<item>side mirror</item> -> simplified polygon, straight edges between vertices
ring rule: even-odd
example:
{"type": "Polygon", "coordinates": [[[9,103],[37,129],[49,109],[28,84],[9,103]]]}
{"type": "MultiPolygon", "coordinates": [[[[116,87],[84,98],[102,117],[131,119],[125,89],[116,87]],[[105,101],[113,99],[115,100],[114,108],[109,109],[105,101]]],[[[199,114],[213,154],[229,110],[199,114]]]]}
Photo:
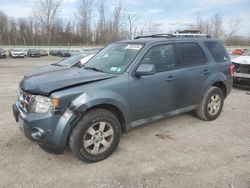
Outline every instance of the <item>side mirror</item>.
{"type": "Polygon", "coordinates": [[[152,64],[141,64],[137,69],[135,73],[135,76],[139,76],[154,75],[156,73],[155,70],[155,66],[152,64]]]}

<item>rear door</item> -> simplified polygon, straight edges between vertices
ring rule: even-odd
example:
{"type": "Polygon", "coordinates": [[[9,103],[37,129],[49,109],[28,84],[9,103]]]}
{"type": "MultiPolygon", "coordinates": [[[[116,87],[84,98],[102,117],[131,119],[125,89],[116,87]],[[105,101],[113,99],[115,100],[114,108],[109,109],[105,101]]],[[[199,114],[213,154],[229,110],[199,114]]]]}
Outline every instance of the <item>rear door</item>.
{"type": "Polygon", "coordinates": [[[206,58],[204,53],[202,49],[197,42],[186,42],[184,43],[178,43],[176,44],[178,52],[178,73],[176,76],[176,96],[175,96],[179,103],[179,108],[180,108],[196,104],[200,101],[200,94],[204,83],[211,71],[208,64],[206,62],[206,58]]]}

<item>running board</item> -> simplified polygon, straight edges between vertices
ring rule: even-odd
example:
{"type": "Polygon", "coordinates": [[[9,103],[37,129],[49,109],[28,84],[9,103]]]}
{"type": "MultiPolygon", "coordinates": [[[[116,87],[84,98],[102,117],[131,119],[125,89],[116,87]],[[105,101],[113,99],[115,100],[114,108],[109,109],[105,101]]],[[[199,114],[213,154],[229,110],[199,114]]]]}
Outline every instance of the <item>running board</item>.
{"type": "Polygon", "coordinates": [[[179,109],[165,113],[160,114],[152,116],[148,118],[142,119],[135,121],[128,125],[127,124],[126,131],[127,131],[133,128],[149,123],[159,120],[163,119],[164,118],[169,117],[183,113],[190,111],[191,111],[197,108],[197,105],[193,105],[189,106],[179,109]]]}

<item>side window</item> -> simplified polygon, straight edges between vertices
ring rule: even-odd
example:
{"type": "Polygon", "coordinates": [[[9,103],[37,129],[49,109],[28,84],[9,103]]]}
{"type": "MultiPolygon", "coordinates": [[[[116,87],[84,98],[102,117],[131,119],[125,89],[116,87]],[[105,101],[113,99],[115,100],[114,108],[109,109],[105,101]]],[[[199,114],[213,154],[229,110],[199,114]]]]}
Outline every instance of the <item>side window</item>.
{"type": "Polygon", "coordinates": [[[202,50],[199,46],[198,44],[194,43],[181,43],[177,45],[180,53],[181,66],[190,66],[203,64],[205,63],[205,59],[204,54],[202,50]]]}
{"type": "Polygon", "coordinates": [[[155,66],[156,72],[161,72],[169,70],[175,67],[175,63],[176,61],[175,56],[174,45],[168,44],[164,45],[158,45],[151,48],[146,54],[141,61],[142,64],[154,64],[155,66]]]}
{"type": "Polygon", "coordinates": [[[222,45],[218,42],[204,42],[205,45],[208,49],[212,55],[215,61],[218,62],[224,62],[228,61],[227,54],[225,50],[222,45]]]}

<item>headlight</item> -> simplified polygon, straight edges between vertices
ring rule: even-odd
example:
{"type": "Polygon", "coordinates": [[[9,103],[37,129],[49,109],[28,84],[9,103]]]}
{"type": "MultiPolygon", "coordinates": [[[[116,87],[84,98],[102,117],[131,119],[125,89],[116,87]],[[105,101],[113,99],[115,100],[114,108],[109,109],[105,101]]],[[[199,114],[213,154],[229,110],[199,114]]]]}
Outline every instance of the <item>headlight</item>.
{"type": "Polygon", "coordinates": [[[36,113],[45,113],[49,111],[53,106],[52,100],[50,98],[42,96],[36,95],[38,96],[35,96],[32,102],[32,111],[36,113]]]}

